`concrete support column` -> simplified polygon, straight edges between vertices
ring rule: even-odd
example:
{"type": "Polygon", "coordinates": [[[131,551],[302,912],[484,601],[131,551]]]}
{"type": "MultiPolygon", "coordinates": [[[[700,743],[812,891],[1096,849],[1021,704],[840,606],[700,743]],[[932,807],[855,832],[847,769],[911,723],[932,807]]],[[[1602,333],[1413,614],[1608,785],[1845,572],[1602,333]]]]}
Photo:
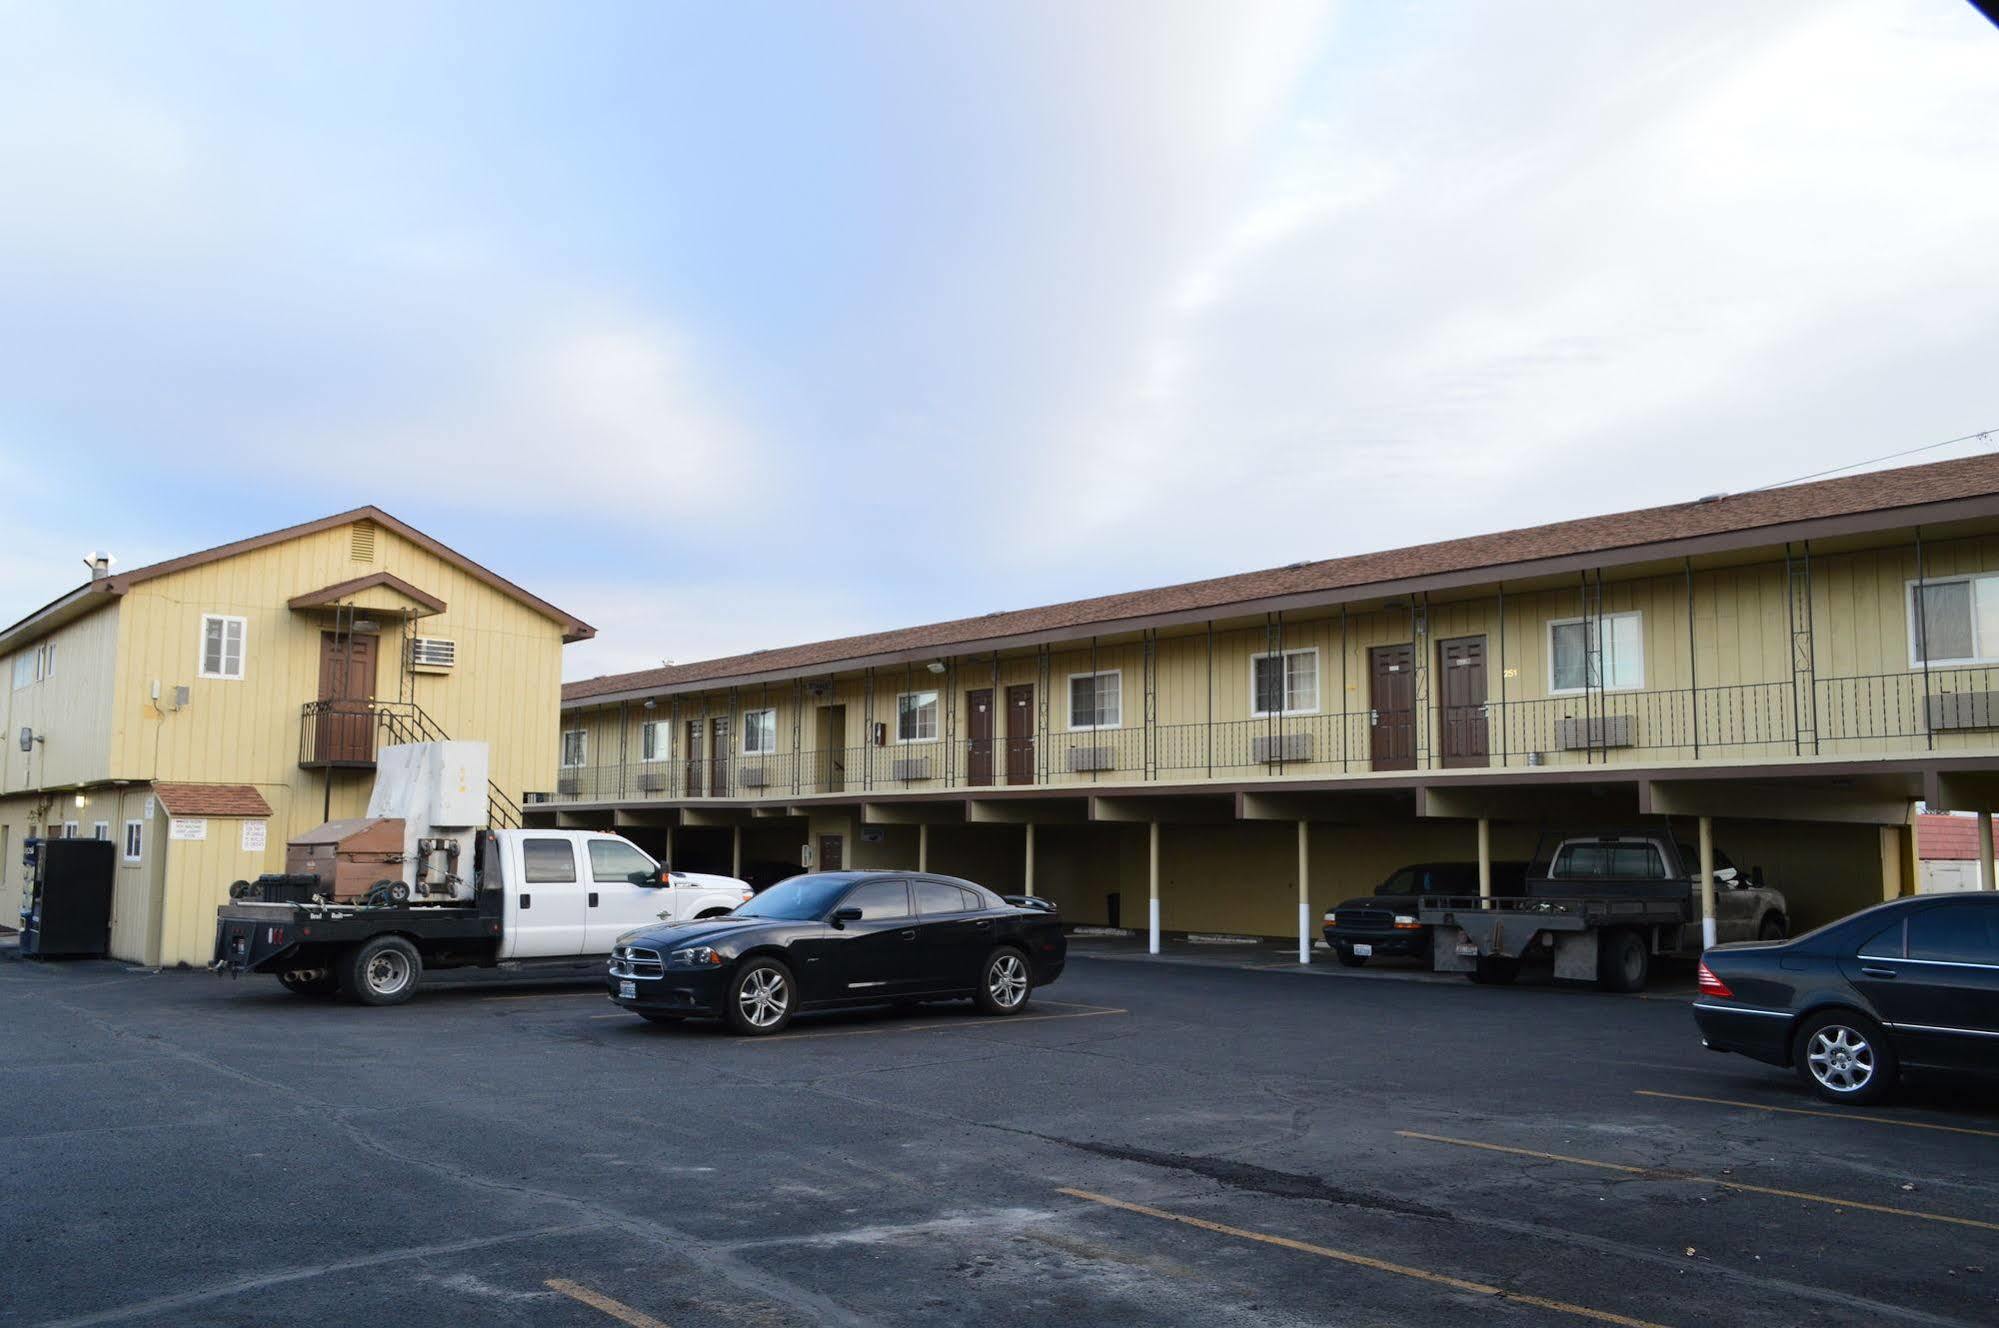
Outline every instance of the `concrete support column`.
{"type": "Polygon", "coordinates": [[[922,872],[928,872],[928,855],[929,825],[925,823],[918,823],[918,850],[917,871],[922,872]]]}
{"type": "Polygon", "coordinates": [[[1482,902],[1481,907],[1490,906],[1482,901],[1489,901],[1492,897],[1490,818],[1480,817],[1477,822],[1477,867],[1479,896],[1482,902]]]}
{"type": "Polygon", "coordinates": [[[1025,825],[1025,869],[1024,894],[1029,897],[1035,896],[1035,825],[1030,822],[1025,825]]]}
{"type": "Polygon", "coordinates": [[[1714,854],[1711,817],[1703,816],[1698,819],[1698,848],[1703,937],[1703,948],[1712,948],[1717,942],[1716,911],[1714,885],[1714,854]]]}
{"type": "Polygon", "coordinates": [[[1980,811],[1978,815],[1979,835],[1979,889],[1989,891],[1999,888],[1995,883],[1994,870],[1994,850],[1993,819],[1991,811],[1980,811]]]}
{"type": "Polygon", "coordinates": [[[732,866],[731,875],[740,879],[743,867],[743,830],[740,825],[732,826],[732,866]]]}
{"type": "Polygon", "coordinates": [[[1158,955],[1161,950],[1160,885],[1160,849],[1161,827],[1157,820],[1148,823],[1149,839],[1149,954],[1158,955]]]}
{"type": "Polygon", "coordinates": [[[664,860],[670,867],[673,863],[674,859],[676,827],[670,823],[665,830],[665,855],[664,860]]]}
{"type": "Polygon", "coordinates": [[[1312,934],[1309,895],[1309,823],[1302,819],[1297,822],[1297,857],[1298,963],[1308,965],[1311,961],[1312,934]]]}

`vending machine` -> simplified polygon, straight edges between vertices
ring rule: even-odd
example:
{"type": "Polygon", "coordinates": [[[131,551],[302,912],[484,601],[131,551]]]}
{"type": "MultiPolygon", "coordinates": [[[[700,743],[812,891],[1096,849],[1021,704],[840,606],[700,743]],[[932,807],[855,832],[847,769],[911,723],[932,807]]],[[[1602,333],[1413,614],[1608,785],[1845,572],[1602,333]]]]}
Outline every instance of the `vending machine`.
{"type": "Polygon", "coordinates": [[[106,839],[28,838],[22,858],[27,869],[27,892],[23,907],[20,952],[24,958],[100,958],[108,956],[111,906],[115,868],[115,845],[106,839]]]}

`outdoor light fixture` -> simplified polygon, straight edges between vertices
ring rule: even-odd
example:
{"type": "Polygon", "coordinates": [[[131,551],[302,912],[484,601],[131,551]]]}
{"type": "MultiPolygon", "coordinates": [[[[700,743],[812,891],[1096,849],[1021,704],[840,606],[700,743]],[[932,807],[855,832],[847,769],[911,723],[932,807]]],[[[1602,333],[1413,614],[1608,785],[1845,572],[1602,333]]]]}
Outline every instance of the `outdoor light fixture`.
{"type": "Polygon", "coordinates": [[[933,660],[926,665],[927,670],[932,674],[941,675],[946,671],[946,665],[941,661],[933,660]]]}

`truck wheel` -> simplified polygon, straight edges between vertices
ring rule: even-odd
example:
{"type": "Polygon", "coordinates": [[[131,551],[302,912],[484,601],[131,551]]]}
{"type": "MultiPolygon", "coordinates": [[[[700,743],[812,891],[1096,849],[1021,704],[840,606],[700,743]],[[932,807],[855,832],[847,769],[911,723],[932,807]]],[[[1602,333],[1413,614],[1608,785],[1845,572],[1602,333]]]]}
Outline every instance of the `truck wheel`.
{"type": "Polygon", "coordinates": [[[1649,974],[1649,955],[1643,938],[1634,930],[1620,928],[1605,932],[1599,939],[1598,968],[1598,986],[1603,990],[1624,993],[1640,992],[1646,985],[1649,974]]]}
{"type": "Polygon", "coordinates": [[[1512,957],[1495,955],[1478,957],[1469,975],[1473,982],[1483,985],[1509,985],[1517,979],[1520,967],[1520,959],[1512,957]]]}
{"type": "Polygon", "coordinates": [[[739,1034],[754,1036],[777,1033],[788,1024],[796,1004],[796,987],[789,970],[775,959],[757,958],[743,965],[728,985],[724,1016],[731,1028],[739,1034]]]}
{"type": "Polygon", "coordinates": [[[351,952],[341,974],[342,985],[349,995],[363,1004],[381,1006],[399,1004],[409,999],[416,988],[422,969],[421,956],[410,942],[399,936],[379,936],[364,943],[351,952]]]}
{"type": "Polygon", "coordinates": [[[339,984],[338,976],[332,967],[290,969],[280,972],[278,976],[281,983],[286,989],[296,994],[306,996],[326,996],[337,992],[339,984]]]}
{"type": "Polygon", "coordinates": [[[1351,967],[1363,967],[1367,962],[1367,957],[1354,954],[1351,949],[1340,948],[1336,950],[1337,960],[1342,966],[1351,967]]]}
{"type": "Polygon", "coordinates": [[[1784,920],[1780,915],[1770,914],[1764,919],[1758,930],[1758,940],[1765,942],[1776,942],[1784,940],[1789,932],[1784,920]]]}

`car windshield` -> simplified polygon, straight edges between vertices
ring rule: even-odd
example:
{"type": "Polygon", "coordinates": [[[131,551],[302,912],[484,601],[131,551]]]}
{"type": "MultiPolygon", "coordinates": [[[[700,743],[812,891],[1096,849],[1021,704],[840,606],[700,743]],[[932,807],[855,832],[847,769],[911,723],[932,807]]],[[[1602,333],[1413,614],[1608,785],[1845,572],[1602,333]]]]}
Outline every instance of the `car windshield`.
{"type": "Polygon", "coordinates": [[[777,884],[736,908],[732,915],[789,920],[818,920],[824,918],[837,898],[855,879],[852,875],[828,873],[796,876],[777,884]]]}

